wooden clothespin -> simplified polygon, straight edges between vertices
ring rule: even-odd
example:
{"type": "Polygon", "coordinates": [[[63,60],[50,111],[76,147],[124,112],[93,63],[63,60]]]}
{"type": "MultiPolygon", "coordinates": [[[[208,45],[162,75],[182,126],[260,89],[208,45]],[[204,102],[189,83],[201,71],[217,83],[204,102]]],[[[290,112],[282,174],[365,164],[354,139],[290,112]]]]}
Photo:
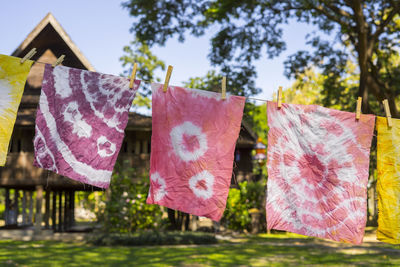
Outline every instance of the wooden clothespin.
{"type": "Polygon", "coordinates": [[[131,74],[129,88],[132,89],[133,87],[136,76],[137,68],[137,63],[134,63],[133,69],[131,74]]]}
{"type": "Polygon", "coordinates": [[[392,123],[391,114],[389,106],[388,101],[389,100],[385,99],[381,102],[383,102],[384,107],[387,119],[388,127],[392,127],[392,123]]]}
{"type": "Polygon", "coordinates": [[[61,55],[56,61],[56,62],[52,64],[52,66],[53,68],[58,65],[62,63],[65,57],[65,55],[61,55]]]}
{"type": "Polygon", "coordinates": [[[168,91],[167,90],[169,83],[173,68],[170,64],[168,67],[166,76],[165,81],[163,87],[163,91],[164,93],[168,91]]]}
{"type": "Polygon", "coordinates": [[[356,120],[359,120],[361,115],[362,98],[363,97],[358,97],[357,101],[356,112],[356,120]]]}
{"type": "Polygon", "coordinates": [[[226,76],[223,76],[222,79],[222,88],[221,95],[221,99],[224,100],[226,99],[226,76]]]}
{"type": "Polygon", "coordinates": [[[282,86],[279,86],[278,90],[277,101],[277,107],[280,108],[282,107],[282,86]]]}
{"type": "Polygon", "coordinates": [[[21,60],[20,62],[21,64],[25,62],[25,61],[30,59],[37,53],[36,48],[32,48],[21,60]]]}

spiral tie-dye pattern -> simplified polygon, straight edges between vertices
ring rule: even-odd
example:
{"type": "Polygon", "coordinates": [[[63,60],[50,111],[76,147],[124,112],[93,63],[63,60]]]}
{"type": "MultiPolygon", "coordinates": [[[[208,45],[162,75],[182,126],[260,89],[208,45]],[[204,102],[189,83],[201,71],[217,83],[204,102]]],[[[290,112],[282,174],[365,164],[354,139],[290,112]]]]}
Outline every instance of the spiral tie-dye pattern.
{"type": "Polygon", "coordinates": [[[109,186],[112,170],[118,155],[124,135],[124,130],[128,121],[128,112],[140,82],[136,81],[133,89],[129,89],[129,80],[126,78],[103,74],[60,66],[53,68],[46,64],[36,123],[36,134],[34,139],[35,157],[34,165],[38,167],[53,171],[69,178],[100,187],[105,188],[109,186]]]}
{"type": "Polygon", "coordinates": [[[362,115],[359,121],[354,120],[356,114],[329,109],[314,105],[308,106],[301,105],[283,104],[281,109],[277,109],[275,102],[268,102],[268,124],[270,128],[268,135],[268,168],[267,203],[266,208],[268,229],[284,230],[306,235],[353,243],[361,243],[363,237],[366,219],[366,194],[369,164],[369,151],[373,133],[375,116],[371,115],[362,115]]]}

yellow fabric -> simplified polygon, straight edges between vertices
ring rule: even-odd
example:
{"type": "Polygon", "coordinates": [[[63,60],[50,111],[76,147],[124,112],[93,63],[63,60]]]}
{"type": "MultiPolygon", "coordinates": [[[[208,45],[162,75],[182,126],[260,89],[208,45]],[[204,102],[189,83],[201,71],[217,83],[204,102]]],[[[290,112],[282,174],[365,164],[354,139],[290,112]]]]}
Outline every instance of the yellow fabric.
{"type": "Polygon", "coordinates": [[[377,239],[381,241],[393,244],[400,244],[400,119],[392,119],[393,123],[393,127],[389,128],[385,117],[377,117],[377,129],[378,133],[377,140],[377,164],[378,178],[377,182],[378,204],[378,220],[377,239]]]}
{"type": "Polygon", "coordinates": [[[0,55],[0,166],[4,166],[8,150],[9,142],[13,131],[18,109],[24,89],[25,82],[33,61],[28,60],[21,64],[19,58],[2,55],[0,55]]]}

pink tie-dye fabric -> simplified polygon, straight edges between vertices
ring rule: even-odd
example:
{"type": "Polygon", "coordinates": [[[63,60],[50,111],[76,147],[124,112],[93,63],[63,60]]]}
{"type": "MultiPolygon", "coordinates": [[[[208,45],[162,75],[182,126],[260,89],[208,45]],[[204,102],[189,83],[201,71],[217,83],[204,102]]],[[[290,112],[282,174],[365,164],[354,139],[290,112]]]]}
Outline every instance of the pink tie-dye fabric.
{"type": "Polygon", "coordinates": [[[241,125],[245,98],[236,96],[227,96],[226,100],[221,100],[221,94],[206,91],[170,86],[167,92],[163,93],[162,84],[152,84],[152,135],[150,169],[150,178],[151,186],[147,200],[147,204],[158,204],[173,209],[200,216],[204,216],[219,222],[225,208],[232,175],[234,151],[241,125]]]}
{"type": "Polygon", "coordinates": [[[270,128],[268,135],[268,172],[267,203],[266,208],[268,229],[274,229],[283,230],[305,235],[358,244],[362,242],[366,220],[366,205],[370,147],[374,129],[375,115],[361,115],[360,121],[356,121],[354,113],[338,111],[315,105],[304,105],[282,104],[282,108],[278,109],[276,102],[268,102],[268,124],[270,128]]]}
{"type": "Polygon", "coordinates": [[[39,105],[36,118],[36,132],[34,140],[35,158],[34,165],[38,167],[53,171],[59,174],[81,182],[103,188],[108,188],[110,182],[111,174],[119,152],[124,135],[124,130],[128,121],[128,112],[140,82],[136,81],[133,89],[129,89],[129,79],[120,77],[60,66],[54,68],[50,65],[46,65],[44,75],[39,105]]]}

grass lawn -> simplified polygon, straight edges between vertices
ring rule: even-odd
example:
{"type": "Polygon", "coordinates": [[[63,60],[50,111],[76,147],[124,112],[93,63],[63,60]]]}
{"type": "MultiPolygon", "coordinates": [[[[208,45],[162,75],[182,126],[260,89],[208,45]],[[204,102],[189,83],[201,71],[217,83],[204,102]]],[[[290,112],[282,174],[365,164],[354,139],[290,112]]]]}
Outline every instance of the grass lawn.
{"type": "Polygon", "coordinates": [[[98,247],[81,243],[69,243],[54,241],[0,241],[0,266],[7,266],[137,266],[143,265],[150,266],[231,266],[236,265],[249,266],[258,266],[319,265],[323,266],[330,265],[348,266],[363,265],[374,266],[395,265],[400,266],[400,247],[376,242],[367,242],[360,246],[355,246],[333,242],[329,242],[318,239],[308,238],[292,234],[275,234],[271,235],[264,234],[250,237],[243,236],[224,241],[216,245],[170,246],[140,247],[98,247]]]}

